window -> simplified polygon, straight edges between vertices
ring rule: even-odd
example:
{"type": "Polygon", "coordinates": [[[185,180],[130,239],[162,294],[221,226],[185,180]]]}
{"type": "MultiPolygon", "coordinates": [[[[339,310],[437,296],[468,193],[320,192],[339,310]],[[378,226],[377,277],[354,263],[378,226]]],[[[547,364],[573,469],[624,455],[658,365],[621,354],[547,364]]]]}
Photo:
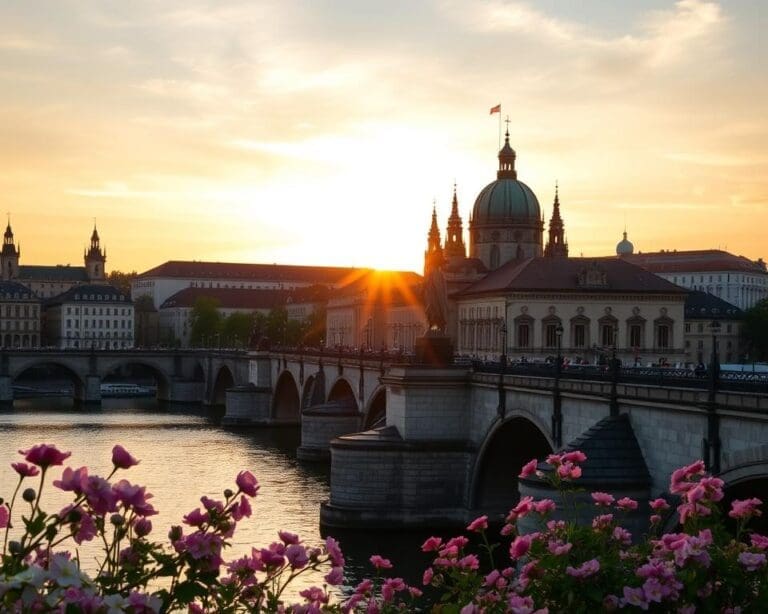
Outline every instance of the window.
{"type": "Polygon", "coordinates": [[[704,327],[703,323],[699,323],[697,326],[697,332],[699,333],[703,333],[704,331],[704,327]]]}
{"type": "Polygon", "coordinates": [[[697,349],[702,350],[703,350],[704,346],[704,344],[703,340],[698,340],[697,345],[697,349]]]}
{"type": "Polygon", "coordinates": [[[685,326],[685,331],[686,333],[690,333],[691,331],[691,325],[690,323],[686,323],[685,326]]]}
{"type": "Polygon", "coordinates": [[[601,333],[601,344],[604,346],[612,346],[614,342],[614,325],[611,323],[602,323],[600,327],[601,333]]]}
{"type": "Polygon", "coordinates": [[[545,326],[545,347],[553,348],[557,346],[557,324],[553,323],[546,323],[545,326]]]}
{"type": "Polygon", "coordinates": [[[656,347],[662,349],[666,349],[670,347],[670,329],[669,325],[665,324],[657,324],[656,331],[656,347]]]}
{"type": "Polygon", "coordinates": [[[572,343],[573,347],[582,348],[586,346],[586,324],[574,324],[573,329],[573,334],[572,343]]]}
{"type": "Polygon", "coordinates": [[[521,348],[527,348],[531,347],[530,338],[530,324],[527,322],[520,322],[517,326],[517,346],[521,348]]]}
{"type": "Polygon", "coordinates": [[[726,332],[728,333],[732,333],[732,324],[727,324],[726,327],[726,332]]]}
{"type": "Polygon", "coordinates": [[[643,346],[642,333],[642,324],[631,324],[629,330],[629,337],[630,341],[629,346],[635,348],[639,348],[643,346]]]}

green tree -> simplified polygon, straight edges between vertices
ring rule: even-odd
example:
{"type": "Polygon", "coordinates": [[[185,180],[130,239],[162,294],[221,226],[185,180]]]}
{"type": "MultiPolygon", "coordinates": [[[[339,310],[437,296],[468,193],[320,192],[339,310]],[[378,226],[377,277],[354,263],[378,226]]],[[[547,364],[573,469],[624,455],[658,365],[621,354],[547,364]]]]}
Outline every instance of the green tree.
{"type": "Polygon", "coordinates": [[[222,342],[228,347],[242,347],[247,344],[251,336],[254,326],[255,314],[251,313],[247,313],[235,312],[222,319],[220,327],[222,342]]]}
{"type": "Polygon", "coordinates": [[[123,272],[119,270],[113,270],[106,276],[107,283],[117,288],[124,293],[129,296],[131,295],[131,283],[138,275],[136,271],[127,272],[123,272]]]}
{"type": "Polygon", "coordinates": [[[220,342],[220,326],[222,318],[218,308],[220,304],[218,300],[210,297],[201,296],[197,298],[190,314],[190,340],[192,345],[196,347],[211,347],[220,342]]]}
{"type": "Polygon", "coordinates": [[[768,299],[763,299],[746,311],[742,328],[742,335],[748,348],[749,356],[751,360],[768,360],[768,299]]]}
{"type": "Polygon", "coordinates": [[[326,338],[326,326],[327,314],[325,305],[319,305],[308,317],[304,323],[303,330],[303,338],[301,341],[304,345],[316,347],[320,347],[326,338]]]}

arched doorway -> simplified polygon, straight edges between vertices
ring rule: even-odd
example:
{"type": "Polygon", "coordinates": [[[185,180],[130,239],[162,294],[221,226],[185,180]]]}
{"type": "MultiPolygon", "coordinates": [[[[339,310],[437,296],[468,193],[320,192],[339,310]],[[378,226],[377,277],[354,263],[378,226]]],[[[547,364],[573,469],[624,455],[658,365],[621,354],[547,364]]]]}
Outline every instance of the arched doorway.
{"type": "Polygon", "coordinates": [[[386,388],[382,388],[377,391],[370,403],[365,417],[364,426],[364,431],[386,425],[386,388]]]}
{"type": "Polygon", "coordinates": [[[479,453],[473,483],[473,507],[479,509],[500,513],[506,512],[519,501],[518,476],[524,464],[534,458],[543,458],[552,452],[552,447],[543,432],[529,419],[517,416],[503,423],[491,433],[479,453]]]}
{"type": "Polygon", "coordinates": [[[212,391],[211,402],[212,405],[220,406],[224,406],[226,402],[226,390],[235,386],[234,378],[230,370],[227,366],[222,366],[219,370],[215,379],[212,391]]]}
{"type": "Polygon", "coordinates": [[[300,399],[297,385],[291,373],[285,370],[278,379],[273,396],[273,403],[272,414],[274,419],[280,422],[292,423],[297,424],[300,422],[300,399]]]}
{"type": "Polygon", "coordinates": [[[110,365],[102,376],[102,398],[129,396],[140,396],[155,397],[159,399],[169,399],[169,376],[154,365],[141,362],[126,361],[110,365]]]}
{"type": "Polygon", "coordinates": [[[74,370],[65,365],[53,362],[41,362],[33,364],[26,365],[12,376],[12,382],[14,398],[31,398],[39,396],[70,396],[74,399],[83,399],[85,390],[84,382],[74,370]]]}

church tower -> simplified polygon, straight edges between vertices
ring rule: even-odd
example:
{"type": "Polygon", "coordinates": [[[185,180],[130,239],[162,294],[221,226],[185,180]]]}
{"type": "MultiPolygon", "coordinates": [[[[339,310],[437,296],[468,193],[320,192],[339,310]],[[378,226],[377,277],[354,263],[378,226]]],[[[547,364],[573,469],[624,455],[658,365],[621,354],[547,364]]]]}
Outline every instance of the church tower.
{"type": "Polygon", "coordinates": [[[9,220],[4,235],[2,250],[0,253],[0,264],[2,267],[2,280],[8,280],[18,278],[19,272],[20,245],[17,249],[14,241],[14,237],[9,220]]]}
{"type": "Polygon", "coordinates": [[[432,219],[430,229],[428,235],[428,245],[425,252],[424,273],[425,278],[434,268],[440,268],[444,262],[444,254],[441,245],[440,233],[437,222],[436,208],[433,205],[432,219]]]}
{"type": "Polygon", "coordinates": [[[455,183],[454,186],[451,212],[448,221],[444,249],[446,259],[466,259],[466,250],[463,238],[463,223],[459,214],[456,187],[455,183]]]}
{"type": "Polygon", "coordinates": [[[102,250],[100,246],[100,240],[95,223],[91,237],[89,249],[84,254],[84,258],[86,270],[86,274],[90,282],[100,282],[105,280],[106,276],[105,272],[106,250],[102,250]]]}
{"type": "Polygon", "coordinates": [[[565,240],[564,229],[564,224],[560,212],[559,193],[559,189],[556,183],[556,192],[553,207],[553,212],[549,224],[549,237],[544,252],[544,256],[549,257],[568,257],[568,245],[565,240]]]}

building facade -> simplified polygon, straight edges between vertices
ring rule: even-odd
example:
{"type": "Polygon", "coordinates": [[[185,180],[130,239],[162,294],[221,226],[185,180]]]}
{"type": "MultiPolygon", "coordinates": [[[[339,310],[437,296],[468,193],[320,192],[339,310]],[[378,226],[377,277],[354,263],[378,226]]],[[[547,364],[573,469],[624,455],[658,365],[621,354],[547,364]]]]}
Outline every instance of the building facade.
{"type": "Polygon", "coordinates": [[[134,347],[134,307],[130,297],[111,286],[104,284],[88,284],[75,287],[60,295],[48,300],[45,304],[46,336],[48,344],[61,348],[126,349],[134,347]]]}
{"type": "Polygon", "coordinates": [[[689,364],[710,364],[715,343],[718,350],[718,358],[721,363],[737,363],[746,358],[741,333],[744,312],[737,307],[713,295],[699,291],[693,291],[688,294],[685,305],[685,343],[686,359],[689,364]]]}
{"type": "Polygon", "coordinates": [[[9,221],[4,234],[2,250],[0,254],[0,266],[3,280],[11,280],[21,283],[42,299],[50,298],[63,293],[76,286],[92,283],[103,283],[106,278],[105,264],[106,260],[106,251],[101,248],[99,235],[95,225],[92,232],[89,246],[84,253],[84,266],[56,265],[20,265],[21,249],[17,244],[9,221]]]}
{"type": "Polygon", "coordinates": [[[0,281],[0,347],[7,348],[39,348],[42,342],[41,331],[41,301],[30,289],[23,285],[13,281],[0,281]]]}

